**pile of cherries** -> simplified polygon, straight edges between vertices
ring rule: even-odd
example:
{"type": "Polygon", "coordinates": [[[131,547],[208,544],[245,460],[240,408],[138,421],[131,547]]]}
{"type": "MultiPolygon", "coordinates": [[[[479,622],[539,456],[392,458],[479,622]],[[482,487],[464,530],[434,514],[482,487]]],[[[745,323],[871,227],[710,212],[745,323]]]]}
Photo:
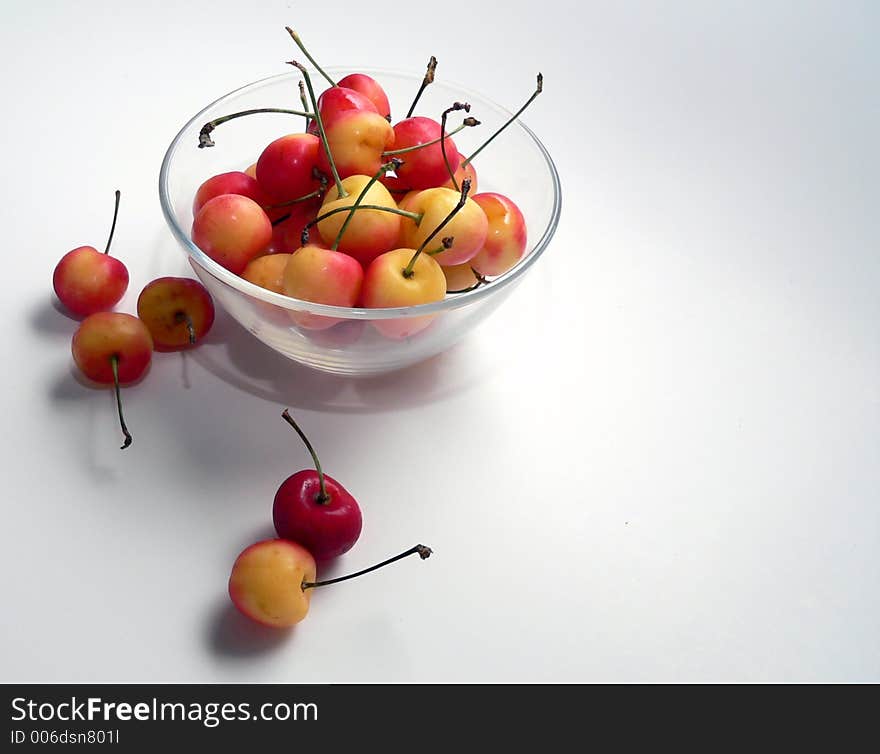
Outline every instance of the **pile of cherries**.
{"type": "Polygon", "coordinates": [[[151,363],[153,351],[178,351],[194,347],[207,333],[213,324],[215,312],[210,294],[197,280],[177,277],[162,277],[149,282],[138,296],[136,316],[112,310],[125,294],[129,283],[129,274],[124,262],[109,254],[118,216],[121,193],[116,190],[113,224],[103,253],[92,246],[80,246],[65,254],[54,269],[53,286],[60,301],[73,316],[83,318],[71,341],[74,362],[84,375],[99,384],[114,384],[119,420],[124,437],[123,450],[133,442],[123,416],[119,385],[134,383],[142,377],[151,363]]]}
{"type": "MultiPolygon", "coordinates": [[[[478,126],[479,121],[468,115],[456,129],[445,129],[449,114],[470,109],[469,103],[453,102],[437,120],[412,114],[424,89],[435,79],[436,59],[432,57],[425,76],[405,118],[392,125],[388,98],[377,80],[357,72],[334,82],[313,60],[294,31],[288,28],[291,37],[330,85],[317,99],[307,70],[298,61],[290,62],[303,73],[300,88],[303,110],[264,108],[225,115],[203,125],[198,147],[214,146],[212,134],[219,125],[237,118],[267,112],[305,116],[306,132],[285,135],[268,144],[250,168],[214,175],[200,186],[193,201],[192,241],[224,268],[263,288],[304,301],[343,307],[389,308],[431,303],[484,284],[513,267],[526,252],[527,232],[523,214],[511,199],[498,193],[478,193],[474,157],[520,114],[543,89],[539,73],[537,88],[520,110],[468,157],[461,156],[451,136],[464,128],[478,126]]],[[[430,325],[432,316],[372,321],[372,326],[389,339],[409,338],[430,325]]],[[[339,318],[292,311],[292,321],[305,330],[323,330],[338,324],[339,318]]]]}
{"type": "Polygon", "coordinates": [[[317,562],[326,562],[350,550],[359,538],[362,528],[362,511],[353,496],[337,481],[324,473],[316,452],[305,434],[286,409],[281,415],[297,432],[311,455],[316,468],[301,470],[290,476],[280,486],[273,501],[273,522],[279,538],[260,541],[243,550],[234,563],[228,585],[229,597],[242,614],[263,625],[278,628],[293,626],[307,615],[312,589],[354,578],[414,554],[426,559],[433,551],[421,543],[383,562],[349,575],[321,581],[316,580],[317,562]]]}

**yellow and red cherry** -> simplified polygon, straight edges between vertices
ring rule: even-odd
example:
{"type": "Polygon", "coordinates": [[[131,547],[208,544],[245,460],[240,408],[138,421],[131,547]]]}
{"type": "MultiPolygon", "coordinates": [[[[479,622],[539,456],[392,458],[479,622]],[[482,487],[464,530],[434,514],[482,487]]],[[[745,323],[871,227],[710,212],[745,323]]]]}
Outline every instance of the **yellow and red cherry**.
{"type": "Polygon", "coordinates": [[[275,203],[287,202],[306,195],[318,188],[320,184],[319,179],[315,177],[314,170],[317,165],[321,143],[318,137],[309,133],[297,133],[284,136],[270,143],[263,151],[257,161],[256,179],[268,198],[275,203]]]}
{"type": "Polygon", "coordinates": [[[446,287],[447,293],[459,293],[468,291],[489,282],[484,277],[475,271],[470,262],[457,265],[441,267],[446,279],[446,287]]]}
{"type": "Polygon", "coordinates": [[[337,481],[324,473],[317,455],[306,435],[286,409],[281,415],[294,429],[301,438],[313,460],[316,468],[298,471],[283,482],[276,493],[273,505],[273,522],[279,537],[300,543],[319,561],[335,558],[351,549],[359,538],[362,527],[362,513],[354,497],[337,481]]]}
{"type": "Polygon", "coordinates": [[[406,162],[396,171],[400,184],[410,189],[424,189],[443,185],[449,178],[449,169],[455,171],[459,166],[461,157],[451,137],[447,136],[441,141],[441,124],[432,119],[420,116],[415,116],[399,122],[394,126],[394,153],[402,154],[406,162]],[[403,154],[402,150],[411,150],[403,154]],[[450,167],[447,169],[447,159],[450,167]]]}
{"type": "Polygon", "coordinates": [[[348,195],[340,198],[335,187],[331,186],[318,213],[317,229],[322,240],[340,251],[350,255],[366,266],[378,255],[393,248],[396,244],[400,233],[401,215],[397,213],[397,205],[388,190],[374,176],[354,175],[343,179],[342,184],[348,195]],[[332,211],[354,206],[358,207],[350,213],[332,211]],[[388,212],[368,207],[381,207],[394,211],[388,212]]]}
{"type": "Polygon", "coordinates": [[[179,351],[193,347],[208,333],[214,321],[215,313],[213,301],[207,289],[196,279],[178,277],[162,277],[152,281],[145,286],[137,300],[137,314],[150,331],[155,350],[162,352],[179,351]]]}
{"type": "Polygon", "coordinates": [[[345,576],[321,581],[316,581],[316,563],[310,552],[300,544],[285,539],[273,539],[259,542],[246,548],[236,559],[229,579],[228,590],[231,600],[238,610],[247,617],[265,626],[276,628],[290,627],[302,621],[308,613],[312,589],[342,582],[371,572],[414,554],[424,560],[432,554],[432,549],[421,544],[373,566],[345,576]]]}
{"type": "Polygon", "coordinates": [[[376,109],[376,111],[386,119],[390,119],[390,104],[386,93],[379,83],[374,79],[366,74],[358,73],[353,73],[344,77],[337,82],[337,86],[347,88],[356,91],[370,100],[376,109]]]}
{"type": "MultiPolygon", "coordinates": [[[[446,292],[446,278],[435,258],[455,246],[456,240],[450,236],[445,236],[440,247],[427,253],[423,253],[427,245],[442,231],[446,233],[458,214],[466,205],[470,183],[465,180],[457,203],[423,240],[415,251],[411,248],[400,248],[381,255],[371,263],[364,277],[362,293],[362,304],[368,308],[390,308],[414,306],[444,300],[446,292]]],[[[373,327],[386,337],[393,339],[401,339],[413,336],[430,325],[436,314],[371,320],[373,327]]]]}
{"type": "MultiPolygon", "coordinates": [[[[344,253],[309,244],[293,252],[285,268],[283,281],[283,293],[288,296],[313,303],[344,307],[353,307],[359,299],[364,276],[363,268],[357,260],[344,253]]],[[[335,317],[319,315],[304,311],[291,311],[290,315],[294,322],[306,329],[320,330],[330,328],[341,320],[335,317]]]]}
{"type": "MultiPolygon", "coordinates": [[[[343,112],[356,111],[378,112],[373,102],[364,95],[356,90],[340,85],[329,88],[322,93],[318,99],[318,107],[325,129],[333,125],[343,112]]],[[[316,120],[314,119],[309,122],[308,132],[319,136],[319,127],[316,120]]]]}
{"type": "Polygon", "coordinates": [[[274,253],[254,258],[241,273],[241,277],[256,285],[276,293],[284,294],[283,284],[284,272],[291,255],[290,253],[274,253]]]}
{"type": "Polygon", "coordinates": [[[311,591],[302,586],[316,581],[316,566],[314,558],[302,545],[283,539],[261,541],[246,548],[237,558],[233,566],[228,585],[229,596],[238,610],[247,617],[261,624],[271,627],[288,627],[300,622],[308,613],[311,591]]]}
{"type": "Polygon", "coordinates": [[[480,206],[488,220],[488,232],[483,246],[468,263],[481,275],[497,276],[512,268],[524,255],[527,242],[527,230],[525,220],[517,205],[506,196],[496,193],[484,193],[473,196],[473,201],[480,206]]]}
{"type": "MultiPolygon", "coordinates": [[[[364,307],[377,309],[413,306],[444,300],[446,291],[446,280],[441,267],[431,256],[422,253],[414,258],[415,251],[410,248],[400,248],[385,253],[373,260],[364,276],[362,299],[364,307]]],[[[371,325],[383,335],[391,339],[403,339],[413,336],[430,325],[436,315],[371,320],[371,325]]]]}
{"type": "MultiPolygon", "coordinates": [[[[326,127],[325,131],[329,150],[332,154],[336,169],[341,179],[353,175],[374,175],[383,163],[383,153],[394,146],[394,131],[388,121],[377,113],[361,110],[349,110],[340,113],[332,125],[326,127]]],[[[328,174],[332,171],[327,154],[322,151],[318,156],[318,169],[328,174]]]]}
{"type": "Polygon", "coordinates": [[[129,314],[114,312],[97,312],[83,320],[72,339],[72,354],[77,367],[86,377],[100,384],[114,384],[119,421],[125,439],[121,449],[127,448],[133,441],[125,423],[122,410],[120,386],[137,381],[145,372],[151,361],[153,350],[153,343],[149,330],[141,320],[129,314]]]}
{"type": "MultiPolygon", "coordinates": [[[[417,249],[460,201],[460,193],[450,189],[437,187],[421,191],[401,201],[401,207],[407,211],[422,216],[418,223],[405,216],[401,222],[400,246],[417,249]]],[[[444,228],[444,236],[453,236],[455,241],[451,248],[442,251],[433,258],[441,265],[450,266],[467,262],[483,247],[488,233],[488,221],[481,207],[468,197],[464,204],[444,228]]]]}
{"type": "Polygon", "coordinates": [[[268,198],[255,179],[244,172],[233,171],[213,176],[202,183],[197,191],[193,201],[193,216],[211,199],[224,194],[232,194],[246,196],[262,206],[269,204],[268,198]]]}
{"type": "Polygon", "coordinates": [[[97,312],[109,310],[118,303],[127,289],[129,281],[129,274],[125,265],[118,259],[108,255],[116,225],[121,193],[117,190],[115,194],[115,207],[110,233],[103,253],[91,246],[84,246],[76,248],[64,255],[55,268],[53,275],[53,286],[56,294],[63,305],[75,316],[84,317],[97,312]]]}
{"type": "Polygon", "coordinates": [[[272,224],[261,206],[248,197],[232,194],[225,194],[209,200],[195,216],[191,236],[194,243],[212,259],[235,274],[240,274],[251,260],[265,252],[272,238],[272,224]]]}

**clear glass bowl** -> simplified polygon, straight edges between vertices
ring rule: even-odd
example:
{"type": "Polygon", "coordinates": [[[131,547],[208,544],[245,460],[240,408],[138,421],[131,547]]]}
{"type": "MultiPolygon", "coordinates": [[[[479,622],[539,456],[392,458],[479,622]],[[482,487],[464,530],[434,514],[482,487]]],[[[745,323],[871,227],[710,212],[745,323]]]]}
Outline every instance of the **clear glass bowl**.
{"type": "MultiPolygon", "coordinates": [[[[295,71],[248,84],[218,99],[192,117],[172,141],[162,163],[159,180],[160,203],[169,226],[188,257],[195,272],[217,302],[258,339],[290,359],[321,371],[352,376],[375,375],[408,366],[443,352],[480,323],[501,304],[545,250],[557,227],[561,206],[560,180],[551,158],[534,133],[517,120],[475,159],[479,192],[495,191],[510,197],[520,208],[527,224],[528,242],[525,256],[513,269],[471,292],[449,295],[444,301],[410,307],[382,309],[346,308],[316,304],[280,295],[255,285],[222,268],[190,241],[193,195],[204,180],[217,173],[244,169],[255,161],[264,147],[278,136],[304,130],[303,118],[284,114],[260,114],[235,120],[218,127],[212,136],[217,146],[199,150],[198,135],[203,123],[220,116],[252,108],[274,107],[301,109],[297,84],[302,75],[295,71]],[[408,339],[394,340],[380,334],[371,321],[433,315],[430,326],[408,339]],[[327,330],[303,330],[292,321],[291,312],[305,312],[338,318],[340,323],[327,330]]],[[[416,111],[436,118],[455,101],[468,101],[472,108],[470,114],[481,121],[480,127],[466,129],[453,137],[462,154],[468,154],[512,114],[481,95],[439,79],[426,90],[416,111]]],[[[392,116],[399,118],[419,87],[422,76],[391,71],[359,69],[380,81],[392,104],[392,116]]],[[[323,79],[313,73],[315,88],[323,88],[323,79]]],[[[327,69],[332,74],[343,76],[349,70],[327,69]]],[[[450,130],[461,121],[455,116],[448,121],[450,130]]],[[[532,107],[541,107],[540,98],[532,107]]]]}

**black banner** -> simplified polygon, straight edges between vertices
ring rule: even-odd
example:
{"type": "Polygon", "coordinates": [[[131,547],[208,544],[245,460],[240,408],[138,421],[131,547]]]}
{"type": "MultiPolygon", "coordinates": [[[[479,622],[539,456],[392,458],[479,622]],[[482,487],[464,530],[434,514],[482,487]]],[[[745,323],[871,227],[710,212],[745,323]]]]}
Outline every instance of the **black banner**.
{"type": "Polygon", "coordinates": [[[0,751],[23,751],[35,746],[90,746],[112,751],[181,750],[207,751],[212,746],[239,747],[248,752],[263,744],[281,744],[292,751],[313,745],[363,744],[384,745],[395,751],[404,743],[419,749],[443,741],[457,751],[470,750],[475,740],[492,742],[491,750],[522,747],[527,738],[560,749],[566,740],[581,747],[595,744],[600,751],[626,750],[637,742],[676,744],[716,740],[789,744],[807,732],[814,744],[822,740],[820,721],[827,723],[828,743],[838,745],[856,736],[857,722],[866,723],[872,716],[862,716],[850,705],[848,727],[832,729],[832,709],[823,703],[824,692],[795,690],[796,706],[779,705],[779,697],[792,696],[792,690],[779,687],[703,687],[536,685],[146,685],[39,685],[3,685],[4,730],[0,739],[0,751]],[[822,715],[810,716],[810,702],[822,715]]]}

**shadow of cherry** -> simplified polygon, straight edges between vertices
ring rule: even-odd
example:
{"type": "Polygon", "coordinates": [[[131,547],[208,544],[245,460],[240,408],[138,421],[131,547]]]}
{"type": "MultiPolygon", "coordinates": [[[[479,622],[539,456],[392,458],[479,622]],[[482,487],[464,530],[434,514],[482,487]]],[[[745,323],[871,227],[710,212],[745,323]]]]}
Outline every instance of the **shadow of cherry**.
{"type": "Polygon", "coordinates": [[[226,598],[215,609],[208,623],[208,647],[215,656],[234,659],[246,658],[278,650],[294,638],[295,628],[279,629],[261,625],[247,618],[226,598]]]}

